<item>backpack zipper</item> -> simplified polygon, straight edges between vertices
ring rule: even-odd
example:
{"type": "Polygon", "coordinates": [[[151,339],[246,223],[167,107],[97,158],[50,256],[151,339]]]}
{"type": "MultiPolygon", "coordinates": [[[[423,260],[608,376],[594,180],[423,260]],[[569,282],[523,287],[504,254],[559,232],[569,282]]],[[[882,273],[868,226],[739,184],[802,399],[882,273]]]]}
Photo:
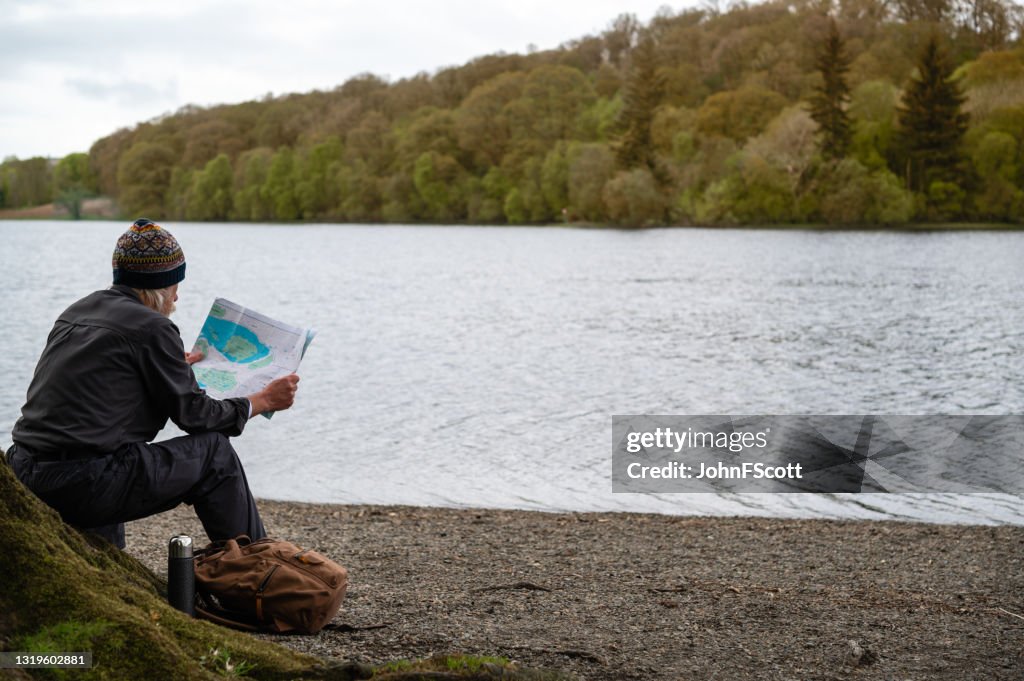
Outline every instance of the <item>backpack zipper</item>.
{"type": "Polygon", "coordinates": [[[258,586],[256,594],[256,613],[258,621],[264,622],[262,605],[263,601],[263,593],[271,577],[281,565],[276,564],[271,567],[258,586]]]}

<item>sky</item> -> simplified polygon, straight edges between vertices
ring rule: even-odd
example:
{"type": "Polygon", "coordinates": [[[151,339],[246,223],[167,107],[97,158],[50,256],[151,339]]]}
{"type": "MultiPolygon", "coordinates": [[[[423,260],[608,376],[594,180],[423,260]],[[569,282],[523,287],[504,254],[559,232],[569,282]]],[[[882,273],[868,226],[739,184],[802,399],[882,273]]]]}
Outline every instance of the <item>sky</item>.
{"type": "Polygon", "coordinates": [[[0,158],[57,157],[88,149],[94,141],[117,130],[174,111],[187,104],[208,105],[246,101],[273,94],[332,89],[354,75],[369,72],[395,80],[466,62],[484,54],[554,48],[566,41],[601,32],[621,13],[630,12],[646,23],[664,6],[675,13],[695,0],[439,0],[434,2],[351,0],[166,0],[158,3],[135,0],[0,0],[0,158]]]}

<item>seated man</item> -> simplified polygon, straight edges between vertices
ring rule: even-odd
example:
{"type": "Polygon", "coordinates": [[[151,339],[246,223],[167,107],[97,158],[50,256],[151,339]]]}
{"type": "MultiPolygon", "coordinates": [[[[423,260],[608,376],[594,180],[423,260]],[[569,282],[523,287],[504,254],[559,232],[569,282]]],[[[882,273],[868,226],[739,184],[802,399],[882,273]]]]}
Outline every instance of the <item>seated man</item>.
{"type": "Polygon", "coordinates": [[[293,404],[299,378],[293,374],[276,380],[249,398],[213,400],[198,385],[189,363],[200,358],[186,355],[177,326],[169,320],[186,267],[183,252],[172,235],[149,220],[140,219],[118,240],[113,257],[113,287],[90,294],[69,307],[58,317],[37,365],[21,415],[12,432],[14,445],[6,455],[16,477],[72,525],[92,530],[124,549],[124,522],[165,511],[184,502],[193,505],[211,541],[247,534],[254,540],[267,536],[240,462],[228,438],[239,435],[250,417],[265,411],[287,409],[293,404]],[[189,435],[150,444],[169,419],[189,435]]]}

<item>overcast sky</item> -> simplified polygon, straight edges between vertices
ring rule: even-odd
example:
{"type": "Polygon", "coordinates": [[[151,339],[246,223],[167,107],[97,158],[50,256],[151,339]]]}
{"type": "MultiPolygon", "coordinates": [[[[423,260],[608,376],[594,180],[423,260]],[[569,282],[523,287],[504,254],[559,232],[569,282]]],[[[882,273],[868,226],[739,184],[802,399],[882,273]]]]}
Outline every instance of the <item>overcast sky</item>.
{"type": "Polygon", "coordinates": [[[540,49],[553,48],[566,41],[602,31],[619,14],[629,11],[646,23],[663,5],[677,11],[696,0],[441,0],[435,2],[352,0],[166,0],[158,3],[135,0],[0,0],[0,157],[62,156],[73,151],[87,151],[93,141],[118,129],[191,104],[207,105],[257,99],[269,92],[276,94],[333,88],[355,74],[370,72],[396,80],[422,71],[431,72],[497,51],[524,52],[531,43],[540,49]]]}

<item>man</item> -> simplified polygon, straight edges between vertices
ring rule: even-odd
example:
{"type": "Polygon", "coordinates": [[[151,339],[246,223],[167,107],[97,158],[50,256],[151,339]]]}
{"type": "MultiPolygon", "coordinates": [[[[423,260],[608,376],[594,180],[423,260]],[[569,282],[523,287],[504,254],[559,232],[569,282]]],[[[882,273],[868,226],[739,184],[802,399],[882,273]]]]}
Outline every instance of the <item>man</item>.
{"type": "Polygon", "coordinates": [[[155,514],[184,503],[193,505],[211,541],[248,534],[253,540],[267,536],[240,463],[228,437],[240,435],[248,419],[263,412],[287,409],[292,405],[299,378],[293,374],[276,380],[248,398],[212,399],[198,385],[189,363],[202,359],[185,353],[178,328],[169,320],[185,270],[185,255],[172,235],[151,221],[140,218],[118,240],[113,257],[113,287],[90,294],[69,307],[58,317],[37,365],[21,415],[14,428],[8,460],[17,477],[70,524],[93,531],[124,549],[124,522],[155,514]],[[169,419],[189,435],[151,444],[169,419]]]}

